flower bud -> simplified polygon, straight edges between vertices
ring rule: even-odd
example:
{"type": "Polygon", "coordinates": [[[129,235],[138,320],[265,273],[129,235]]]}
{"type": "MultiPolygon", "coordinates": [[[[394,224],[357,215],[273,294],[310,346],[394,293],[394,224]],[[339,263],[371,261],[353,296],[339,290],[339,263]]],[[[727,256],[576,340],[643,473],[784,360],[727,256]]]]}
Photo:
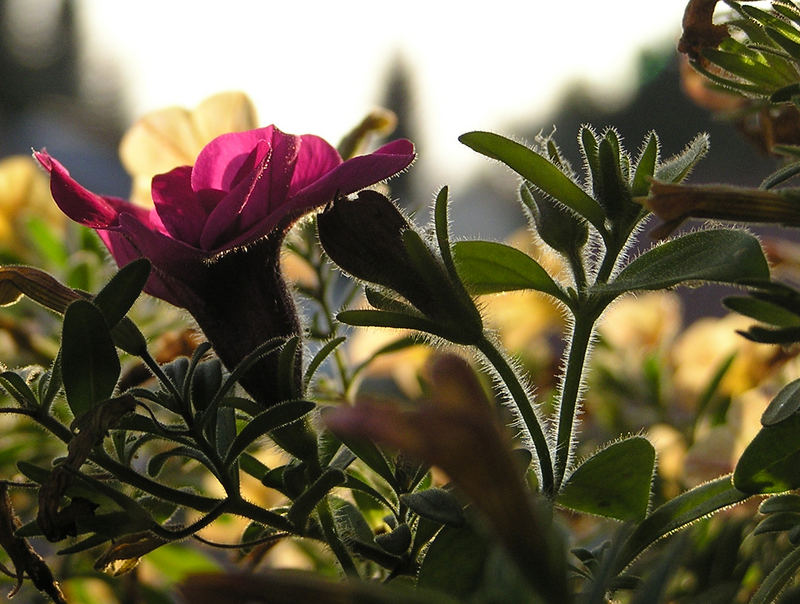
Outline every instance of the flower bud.
{"type": "Polygon", "coordinates": [[[417,234],[398,208],[388,198],[374,191],[367,190],[359,193],[355,199],[338,198],[317,217],[320,241],[328,256],[343,270],[356,278],[383,286],[401,295],[419,311],[440,325],[449,327],[448,332],[459,333],[458,341],[466,343],[482,336],[482,324],[480,315],[469,297],[458,284],[453,282],[444,266],[417,234]]]}

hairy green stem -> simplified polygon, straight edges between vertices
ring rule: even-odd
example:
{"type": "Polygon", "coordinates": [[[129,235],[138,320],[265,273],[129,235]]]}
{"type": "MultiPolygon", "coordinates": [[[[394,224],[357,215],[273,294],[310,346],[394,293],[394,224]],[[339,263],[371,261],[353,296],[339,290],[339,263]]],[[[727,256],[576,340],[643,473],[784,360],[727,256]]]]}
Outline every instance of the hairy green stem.
{"type": "Polygon", "coordinates": [[[541,424],[536,414],[531,401],[517,374],[504,356],[488,338],[484,337],[478,342],[477,347],[496,371],[509,393],[519,412],[531,438],[537,455],[541,476],[542,490],[546,495],[554,495],[554,477],[550,449],[541,424]]]}
{"type": "Polygon", "coordinates": [[[594,313],[587,314],[577,313],[571,335],[565,373],[561,388],[561,393],[558,410],[558,421],[555,457],[555,485],[556,493],[561,484],[566,473],[571,447],[578,399],[582,382],[584,367],[596,317],[594,313]]]}

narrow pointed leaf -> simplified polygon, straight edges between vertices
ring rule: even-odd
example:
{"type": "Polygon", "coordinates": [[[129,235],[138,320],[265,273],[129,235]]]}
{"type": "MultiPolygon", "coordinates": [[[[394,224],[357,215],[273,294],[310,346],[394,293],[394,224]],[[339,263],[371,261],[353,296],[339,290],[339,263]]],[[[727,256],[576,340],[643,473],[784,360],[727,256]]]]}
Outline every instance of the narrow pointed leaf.
{"type": "Polygon", "coordinates": [[[740,314],[768,324],[779,327],[795,327],[800,326],[800,315],[797,314],[778,304],[765,300],[749,297],[728,297],[723,300],[724,306],[740,314]]]}
{"type": "Polygon", "coordinates": [[[556,500],[558,504],[572,509],[625,521],[643,519],[646,515],[651,493],[651,485],[655,461],[655,451],[651,443],[643,437],[633,437],[615,443],[596,453],[581,464],[564,484],[556,500]]]}
{"type": "Polygon", "coordinates": [[[769,426],[776,425],[794,415],[800,410],[800,379],[797,379],[784,386],[771,401],[762,416],[761,420],[762,426],[769,426]]]}
{"type": "Polygon", "coordinates": [[[788,83],[779,75],[768,66],[741,55],[715,49],[707,48],[702,51],[703,57],[719,67],[759,87],[762,94],[768,94],[778,88],[782,87],[788,83]]]}
{"type": "Polygon", "coordinates": [[[791,512],[800,514],[800,495],[794,494],[781,494],[765,498],[760,505],[758,511],[762,514],[769,514],[776,513],[791,512]]]}
{"type": "Polygon", "coordinates": [[[68,402],[75,416],[79,417],[105,399],[111,397],[120,373],[120,363],[104,317],[101,311],[89,301],[77,300],[68,307],[64,315],[62,342],[62,368],[63,380],[68,402]]]}
{"type": "Polygon", "coordinates": [[[445,327],[426,318],[399,312],[379,310],[352,310],[341,312],[336,316],[339,321],[348,325],[364,327],[384,327],[400,329],[409,329],[439,336],[457,343],[461,341],[463,334],[457,332],[449,327],[445,327]]]}
{"type": "Polygon", "coordinates": [[[657,135],[652,131],[648,136],[647,142],[637,163],[631,187],[631,193],[634,197],[647,195],[650,186],[649,181],[654,175],[658,159],[659,144],[657,135]]]}
{"type": "Polygon", "coordinates": [[[18,374],[12,371],[5,371],[0,374],[0,386],[8,392],[19,404],[22,408],[35,409],[38,405],[35,395],[25,380],[18,374]]]}
{"type": "Polygon", "coordinates": [[[165,463],[170,459],[174,457],[186,458],[196,460],[206,467],[211,468],[212,464],[204,454],[195,448],[187,446],[179,446],[167,451],[162,452],[155,455],[148,461],[147,472],[150,476],[155,477],[160,473],[165,463]]]}
{"type": "Polygon", "coordinates": [[[151,264],[147,259],[141,258],[134,261],[121,268],[94,298],[93,302],[103,313],[109,326],[114,327],[127,313],[140,294],[150,274],[151,264]]]}
{"type": "Polygon", "coordinates": [[[516,290],[531,289],[545,293],[561,300],[565,300],[565,294],[540,264],[522,251],[502,243],[487,241],[459,241],[453,247],[454,257],[459,274],[469,289],[477,294],[485,294],[516,290]]]}
{"type": "Polygon", "coordinates": [[[729,474],[690,490],[672,499],[649,514],[636,528],[626,541],[616,560],[616,571],[621,572],[646,549],[661,538],[717,511],[747,499],[751,494],[740,491],[733,486],[729,474]]]}
{"type": "MultiPolygon", "coordinates": [[[[336,435],[348,449],[389,484],[395,486],[396,482],[394,472],[390,466],[386,458],[374,442],[365,438],[352,438],[346,435],[344,436],[337,432],[336,435]]],[[[327,412],[323,409],[323,418],[327,412]]]]}
{"type": "Polygon", "coordinates": [[[758,535],[767,533],[782,532],[790,530],[800,525],[800,514],[793,512],[776,512],[771,514],[760,522],[753,531],[753,535],[758,535]]]}
{"type": "Polygon", "coordinates": [[[795,578],[798,568],[800,568],[800,547],[797,547],[785,557],[778,564],[767,576],[754,594],[750,600],[750,604],[767,604],[775,602],[777,598],[787,585],[791,581],[795,578]]]}
{"type": "Polygon", "coordinates": [[[758,240],[747,232],[724,229],[715,229],[691,233],[652,248],[628,264],[610,284],[600,285],[596,288],[599,292],[617,294],[630,291],[663,289],[684,283],[701,282],[715,282],[735,284],[749,279],[768,279],[769,268],[758,240]]]}
{"type": "Polygon", "coordinates": [[[296,400],[278,404],[267,409],[248,422],[235,438],[228,449],[225,460],[226,465],[233,463],[244,450],[260,437],[277,428],[297,420],[313,410],[316,405],[312,401],[296,400]]]}
{"type": "Polygon", "coordinates": [[[779,423],[763,427],[744,451],[736,466],[733,479],[735,487],[742,491],[754,494],[779,493],[800,487],[800,416],[792,415],[779,423]]]}
{"type": "Polygon", "coordinates": [[[346,479],[345,473],[341,470],[337,468],[329,467],[302,493],[295,499],[287,514],[288,519],[295,525],[299,527],[303,525],[315,506],[335,487],[344,483],[346,479]]]}
{"type": "Polygon", "coordinates": [[[304,374],[303,383],[305,388],[307,388],[314,376],[317,370],[328,357],[331,354],[346,340],[346,337],[337,337],[326,342],[316,354],[310,362],[304,374]]]}
{"type": "Polygon", "coordinates": [[[459,140],[465,145],[486,156],[500,161],[555,199],[586,219],[599,230],[604,230],[605,215],[602,209],[593,198],[548,160],[525,146],[493,133],[476,131],[460,135],[459,140]]]}
{"type": "Polygon", "coordinates": [[[696,163],[705,156],[709,149],[709,138],[707,134],[703,133],[694,138],[681,153],[659,165],[655,173],[655,179],[658,180],[675,183],[682,181],[689,173],[696,163]]]}

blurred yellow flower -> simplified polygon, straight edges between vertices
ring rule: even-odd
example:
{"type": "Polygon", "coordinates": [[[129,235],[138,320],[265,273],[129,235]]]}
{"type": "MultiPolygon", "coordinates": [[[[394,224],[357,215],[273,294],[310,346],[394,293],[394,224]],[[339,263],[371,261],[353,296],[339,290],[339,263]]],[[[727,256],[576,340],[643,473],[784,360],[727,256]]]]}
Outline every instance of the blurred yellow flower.
{"type": "Polygon", "coordinates": [[[681,400],[691,400],[704,390],[723,361],[733,353],[737,354],[721,383],[719,389],[722,394],[734,396],[751,389],[761,383],[786,356],[779,346],[751,342],[738,334],[736,330],[745,330],[753,324],[752,320],[740,315],[731,314],[721,318],[707,318],[696,321],[678,337],[672,351],[674,370],[674,382],[678,390],[689,396],[680,396],[681,400]]]}
{"type": "Polygon", "coordinates": [[[727,412],[725,424],[712,426],[702,425],[698,427],[695,442],[685,456],[684,479],[687,486],[692,487],[722,475],[733,471],[740,456],[762,427],[760,419],[770,400],[764,389],[756,388],[743,393],[733,398],[727,412]]]}
{"type": "MultiPolygon", "coordinates": [[[[381,377],[391,379],[405,395],[412,399],[419,397],[422,393],[419,378],[420,372],[431,354],[431,348],[423,345],[416,345],[394,352],[377,356],[361,374],[359,379],[370,377],[381,377]]],[[[373,328],[371,329],[358,329],[350,334],[347,345],[348,364],[353,368],[371,357],[382,348],[404,337],[412,335],[412,332],[397,329],[373,328]]]]}
{"type": "Polygon", "coordinates": [[[668,424],[661,423],[651,426],[647,431],[647,437],[656,449],[658,462],[657,467],[659,474],[665,483],[663,487],[669,497],[677,496],[682,490],[682,485],[687,449],[684,437],[680,431],[668,424]]]}
{"type": "Polygon", "coordinates": [[[29,248],[25,235],[25,225],[33,218],[42,220],[59,235],[62,235],[65,227],[65,217],[51,198],[49,187],[49,180],[30,156],[11,156],[0,161],[0,249],[13,253],[24,258],[29,248]]]}
{"type": "Polygon", "coordinates": [[[679,297],[673,292],[650,292],[640,295],[629,295],[616,302],[603,316],[598,329],[599,333],[612,348],[627,357],[632,355],[641,360],[649,353],[662,350],[671,344],[681,327],[682,317],[681,303],[679,297]]]}
{"type": "Polygon", "coordinates": [[[120,159],[133,180],[132,201],[145,206],[152,205],[150,190],[152,177],[182,165],[193,165],[198,154],[205,145],[218,136],[226,133],[250,130],[258,126],[255,108],[248,96],[241,92],[223,92],[205,99],[193,111],[176,106],[148,113],[133,125],[124,135],[119,148],[120,159]]]}

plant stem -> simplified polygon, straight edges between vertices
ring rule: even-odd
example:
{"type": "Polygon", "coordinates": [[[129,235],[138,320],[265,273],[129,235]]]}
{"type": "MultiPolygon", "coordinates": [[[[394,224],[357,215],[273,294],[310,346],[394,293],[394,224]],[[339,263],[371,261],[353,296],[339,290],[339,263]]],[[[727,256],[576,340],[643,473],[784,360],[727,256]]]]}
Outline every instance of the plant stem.
{"type": "Polygon", "coordinates": [[[518,376],[506,358],[488,338],[484,337],[478,342],[477,347],[493,367],[507,389],[519,412],[531,438],[537,455],[541,475],[542,491],[546,494],[551,496],[555,493],[553,470],[550,449],[541,424],[536,414],[529,397],[518,376]]]}
{"type": "Polygon", "coordinates": [[[596,313],[576,313],[570,341],[565,375],[562,384],[558,412],[557,440],[555,454],[555,487],[557,493],[566,472],[571,448],[576,408],[582,380],[584,367],[596,317],[596,313]]]}

